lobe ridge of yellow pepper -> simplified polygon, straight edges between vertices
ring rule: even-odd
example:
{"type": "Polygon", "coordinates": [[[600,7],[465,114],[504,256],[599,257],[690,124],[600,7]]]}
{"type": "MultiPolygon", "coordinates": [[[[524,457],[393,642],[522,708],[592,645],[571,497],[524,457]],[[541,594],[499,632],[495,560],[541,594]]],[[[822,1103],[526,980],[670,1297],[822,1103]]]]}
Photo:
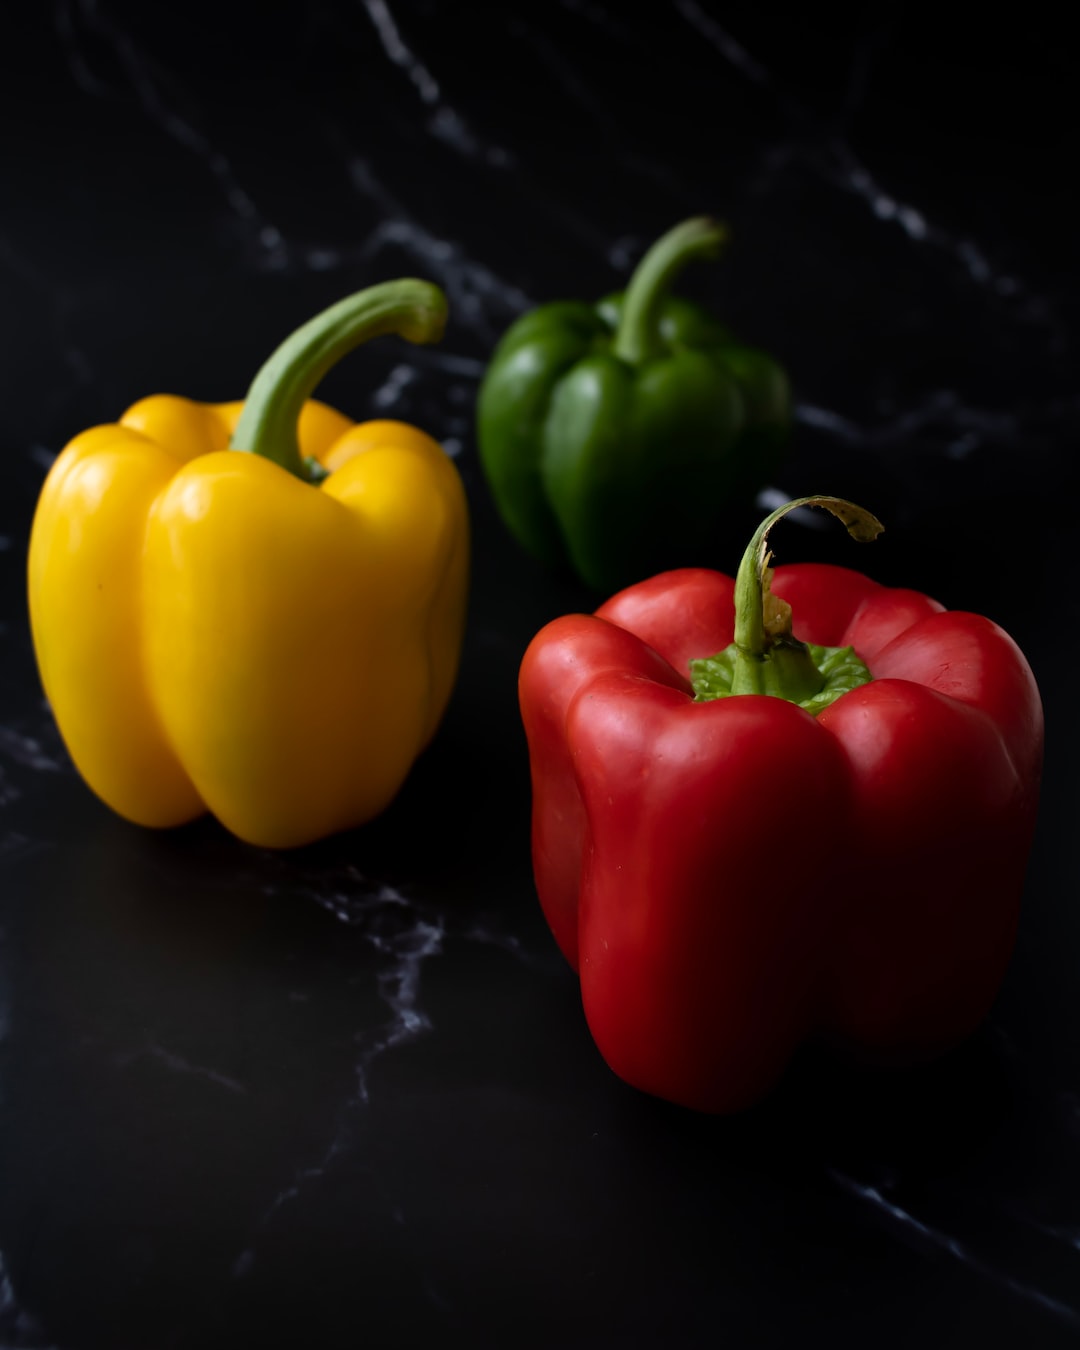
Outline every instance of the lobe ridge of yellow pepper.
{"type": "Polygon", "coordinates": [[[75,764],[94,792],[126,819],[148,826],[175,826],[209,810],[238,837],[254,845],[289,848],[362,823],[387,807],[439,725],[456,680],[465,620],[469,561],[468,509],[460,474],[439,444],[416,427],[387,419],[359,424],[309,395],[334,360],[377,331],[433,342],[445,320],[445,299],[430,283],[408,280],[376,286],[333,307],[319,337],[321,315],[282,345],[257,376],[246,402],[207,404],[166,394],[140,400],[115,424],[84,431],[61,453],[42,487],[31,536],[28,579],[32,632],[43,686],[75,764]],[[303,473],[281,473],[280,445],[288,443],[303,473]],[[317,488],[303,465],[320,465],[317,488]]]}

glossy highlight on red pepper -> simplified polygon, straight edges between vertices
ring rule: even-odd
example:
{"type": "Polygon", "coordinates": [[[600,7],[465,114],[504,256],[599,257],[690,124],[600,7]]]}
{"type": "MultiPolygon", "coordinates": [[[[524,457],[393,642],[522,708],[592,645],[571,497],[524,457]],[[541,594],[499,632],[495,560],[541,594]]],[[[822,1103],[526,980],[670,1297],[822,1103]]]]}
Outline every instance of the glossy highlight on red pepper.
{"type": "MultiPolygon", "coordinates": [[[[987,1016],[1010,960],[1037,810],[1044,738],[1042,703],[1032,671],[1016,643],[993,621],[828,563],[770,568],[763,531],[752,595],[767,608],[748,659],[768,665],[777,648],[816,660],[815,648],[850,649],[867,672],[816,712],[780,690],[696,697],[690,666],[737,643],[747,616],[736,612],[736,580],[698,567],[662,573],[616,594],[595,612],[558,617],[535,635],[520,665],[519,696],[531,763],[533,864],[538,895],[553,936],[580,978],[584,1013],[599,1051],[613,1071],[636,1088],[696,1110],[726,1114],[758,1102],[777,1082],[798,1046],[816,1036],[873,1061],[907,1063],[935,1057],[965,1039],[987,1016]]],[[[830,505],[816,497],[782,507],[766,526],[797,504],[830,505]]]]}

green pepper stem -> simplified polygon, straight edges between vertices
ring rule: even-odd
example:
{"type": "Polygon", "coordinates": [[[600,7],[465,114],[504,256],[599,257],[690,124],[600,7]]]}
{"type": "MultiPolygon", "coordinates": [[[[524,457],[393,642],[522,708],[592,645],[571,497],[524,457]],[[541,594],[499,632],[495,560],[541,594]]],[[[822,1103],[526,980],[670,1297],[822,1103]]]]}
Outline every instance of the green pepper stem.
{"type": "Polygon", "coordinates": [[[711,217],[692,217],[672,228],[651,246],[635,268],[625,292],[621,314],[613,342],[614,355],[629,364],[639,365],[660,352],[659,324],[661,308],[675,276],[691,261],[697,258],[717,258],[729,236],[726,227],[711,217]]]}
{"type": "Polygon", "coordinates": [[[344,355],[367,340],[390,332],[418,344],[437,342],[443,334],[447,313],[446,297],[434,283],[408,278],[374,285],[341,300],[304,324],[281,343],[260,369],[250,387],[229,448],[261,455],[307,481],[316,476],[303,461],[298,440],[298,423],[301,409],[325,375],[344,355]]]}
{"type": "Polygon", "coordinates": [[[734,646],[736,650],[731,693],[774,693],[797,702],[818,692],[825,682],[805,646],[792,635],[790,606],[770,593],[771,555],[768,545],[769,530],[782,518],[798,507],[821,507],[839,518],[856,541],[867,542],[876,538],[884,528],[870,512],[843,499],[827,496],[812,496],[789,501],[770,514],[757,529],[742,558],[736,578],[734,595],[735,611],[734,646]]]}

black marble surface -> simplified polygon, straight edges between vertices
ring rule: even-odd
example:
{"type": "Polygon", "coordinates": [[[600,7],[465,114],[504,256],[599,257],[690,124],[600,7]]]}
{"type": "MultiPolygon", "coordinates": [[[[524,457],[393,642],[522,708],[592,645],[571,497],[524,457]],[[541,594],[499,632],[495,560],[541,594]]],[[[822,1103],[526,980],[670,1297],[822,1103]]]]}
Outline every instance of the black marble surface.
{"type": "MultiPolygon", "coordinates": [[[[575,1346],[1066,1346],[1080,1342],[1080,922],[1075,841],[1077,563],[1071,551],[1078,432],[1072,58],[1063,30],[1031,9],[944,30],[941,15],[897,5],[857,7],[845,25],[804,9],[685,0],[629,8],[606,0],[477,6],[422,0],[318,0],[277,5],[61,0],[21,6],[0,50],[0,1269],[0,1347],[35,1350],[388,1345],[575,1346]],[[734,1120],[701,1118],[633,1093],[599,1059],[531,886],[527,760],[516,707],[516,665],[542,622],[601,599],[546,575],[515,548],[497,522],[477,465],[472,404],[494,340],[520,311],[545,299],[605,294],[663,229],[705,210],[729,220],[734,242],[724,263],[687,274],[682,288],[786,361],[797,392],[798,422],[776,493],[839,492],[875,510],[888,533],[855,562],[841,533],[789,524],[775,542],[781,562],[824,557],[990,615],[1018,638],[1039,678],[1049,726],[1043,802],[1017,949],[993,1016],[972,1042],[931,1068],[882,1076],[805,1053],[770,1100],[734,1120]],[[355,418],[386,414],[418,422],[442,440],[466,480],[475,532],[471,603],[462,674],[443,728],[389,811],[370,826],[285,855],[245,848],[210,820],[161,834],[124,824],[91,795],[69,764],[38,686],[25,613],[25,552],[34,503],[48,465],[67,439],[151,392],[238,398],[272,345],[316,310],[363,285],[408,274],[445,287],[452,321],[437,349],[384,340],[350,357],[320,392],[355,418]]],[[[717,539],[717,566],[734,569],[746,538],[717,539]]]]}

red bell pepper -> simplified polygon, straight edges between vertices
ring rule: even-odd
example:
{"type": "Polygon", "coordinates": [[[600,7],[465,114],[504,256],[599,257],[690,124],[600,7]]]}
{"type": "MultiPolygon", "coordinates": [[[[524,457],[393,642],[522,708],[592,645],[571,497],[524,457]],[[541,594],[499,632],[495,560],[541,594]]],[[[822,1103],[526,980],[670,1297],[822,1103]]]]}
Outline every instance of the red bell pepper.
{"type": "Polygon", "coordinates": [[[965,1039],[985,1017],[999,989],[1011,953],[1037,808],[1043,744],[1043,709],[1033,673],[1015,642],[987,617],[951,610],[912,590],[887,588],[850,569],[816,563],[770,569],[769,528],[794,506],[824,505],[864,539],[881,530],[873,516],[835,498],[809,498],[786,504],[761,524],[735,579],[699,568],[666,572],[618,593],[594,613],[558,617],[535,636],[523,657],[518,690],[531,763],[533,864],[539,898],[557,944],[579,975],[585,1018],[609,1068],[634,1087],[688,1107],[719,1114],[743,1109],[771,1090],[799,1044],[815,1036],[875,1061],[912,1062],[935,1056],[965,1039]]]}

